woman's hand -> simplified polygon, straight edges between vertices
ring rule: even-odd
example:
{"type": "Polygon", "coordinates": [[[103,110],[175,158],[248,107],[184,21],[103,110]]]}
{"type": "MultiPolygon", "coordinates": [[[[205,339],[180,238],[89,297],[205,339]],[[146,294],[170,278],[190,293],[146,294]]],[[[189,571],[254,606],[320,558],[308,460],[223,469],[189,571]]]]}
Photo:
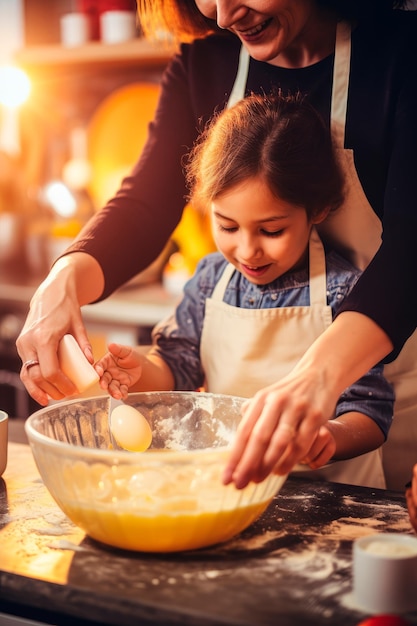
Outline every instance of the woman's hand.
{"type": "Polygon", "coordinates": [[[413,474],[411,487],[406,489],[406,500],[411,524],[417,533],[417,463],[413,469],[413,474]]]}
{"type": "Polygon", "coordinates": [[[113,343],[109,344],[109,352],[95,364],[95,368],[100,377],[100,385],[102,389],[108,391],[109,394],[116,399],[124,399],[127,397],[129,388],[133,386],[141,377],[143,368],[143,364],[141,356],[131,347],[113,343]]]}
{"type": "Polygon", "coordinates": [[[306,458],[321,428],[333,414],[339,393],[319,375],[313,369],[297,374],[293,372],[279,382],[260,391],[244,404],[242,417],[223,478],[225,485],[233,481],[237,488],[244,488],[250,481],[261,482],[272,472],[283,475],[289,473],[295,464],[306,458]]]}
{"type": "Polygon", "coordinates": [[[260,391],[244,404],[242,418],[223,477],[224,484],[234,483],[237,488],[244,488],[250,481],[261,482],[272,472],[283,475],[289,473],[296,463],[301,462],[306,456],[321,427],[333,416],[337,401],[343,390],[362,376],[392,350],[392,343],[382,329],[364,315],[354,312],[343,312],[311,346],[293,370],[282,380],[260,391]]]}
{"type": "Polygon", "coordinates": [[[80,307],[98,298],[102,292],[104,281],[100,267],[93,257],[83,253],[74,253],[59,259],[48,276],[40,286],[31,300],[30,310],[23,328],[16,342],[17,350],[23,363],[20,376],[30,395],[41,405],[47,405],[49,398],[57,400],[77,393],[76,387],[62,372],[59,365],[57,353],[59,343],[64,334],[69,333],[73,335],[90,363],[94,362],[92,350],[82,319],[80,307]]]}

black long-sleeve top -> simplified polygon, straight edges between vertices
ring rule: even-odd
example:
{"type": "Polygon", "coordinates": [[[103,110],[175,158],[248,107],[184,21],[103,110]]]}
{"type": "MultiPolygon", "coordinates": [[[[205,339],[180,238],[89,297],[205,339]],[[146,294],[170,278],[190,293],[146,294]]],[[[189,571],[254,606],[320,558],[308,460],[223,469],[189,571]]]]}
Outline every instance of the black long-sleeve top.
{"type": "MultiPolygon", "coordinates": [[[[417,11],[393,11],[386,20],[371,24],[361,23],[352,31],[352,52],[345,141],[345,147],[353,150],[358,175],[368,200],[383,224],[383,244],[341,309],[361,312],[374,320],[387,332],[394,344],[396,354],[417,324],[417,11]]],[[[104,297],[147,266],[159,253],[180,219],[187,195],[183,171],[183,163],[199,132],[214,112],[225,107],[236,76],[240,43],[235,35],[213,36],[184,45],[166,69],[162,78],[160,99],[154,121],[150,124],[148,141],[131,175],[126,178],[116,196],[88,223],[69,250],[88,252],[99,261],[105,276],[104,297]]],[[[246,92],[269,92],[280,87],[284,92],[298,90],[304,93],[329,123],[334,54],[311,66],[297,69],[282,68],[251,59],[246,92]]]]}

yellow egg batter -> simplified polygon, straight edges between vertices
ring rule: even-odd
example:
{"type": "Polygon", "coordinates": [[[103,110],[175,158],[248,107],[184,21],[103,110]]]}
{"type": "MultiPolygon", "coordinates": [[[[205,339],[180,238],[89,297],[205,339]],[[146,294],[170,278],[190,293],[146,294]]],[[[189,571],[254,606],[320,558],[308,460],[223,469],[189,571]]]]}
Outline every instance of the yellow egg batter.
{"type": "MultiPolygon", "coordinates": [[[[196,549],[228,540],[251,524],[266,508],[285,479],[277,476],[265,486],[251,483],[243,490],[237,490],[233,485],[223,486],[221,478],[223,464],[215,453],[206,456],[199,464],[188,461],[188,453],[174,455],[170,463],[163,461],[165,454],[148,452],[134,457],[134,463],[115,463],[110,465],[80,461],[64,463],[62,473],[55,484],[54,477],[49,477],[50,488],[60,506],[71,520],[93,538],[107,544],[125,549],[149,552],[170,552],[196,549]]],[[[129,455],[125,458],[129,460],[133,458],[129,455]]]]}
{"type": "Polygon", "coordinates": [[[93,538],[104,543],[124,549],[149,552],[169,552],[191,550],[226,541],[240,532],[255,520],[264,510],[270,501],[260,504],[244,506],[236,510],[227,510],[219,512],[171,513],[162,513],[151,515],[136,514],[127,511],[107,510],[95,510],[74,506],[64,505],[64,510],[68,517],[77,525],[85,530],[93,538]]]}

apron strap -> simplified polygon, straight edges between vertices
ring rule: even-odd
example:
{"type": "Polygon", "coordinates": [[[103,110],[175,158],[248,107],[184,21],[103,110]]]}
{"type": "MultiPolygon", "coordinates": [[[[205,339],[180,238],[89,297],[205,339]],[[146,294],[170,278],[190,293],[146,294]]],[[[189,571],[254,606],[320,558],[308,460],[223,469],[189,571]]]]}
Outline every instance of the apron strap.
{"type": "Polygon", "coordinates": [[[211,299],[216,300],[223,301],[224,294],[228,284],[235,270],[235,268],[232,263],[228,263],[225,268],[222,275],[216,285],[212,293],[211,299]]]}
{"type": "Polygon", "coordinates": [[[336,147],[340,148],[344,148],[346,118],[347,104],[347,94],[349,82],[351,49],[351,26],[347,21],[342,21],[337,24],[333,78],[333,82],[331,106],[331,134],[336,147]]]}
{"type": "MultiPolygon", "coordinates": [[[[333,78],[333,82],[331,106],[331,134],[336,147],[344,147],[347,104],[347,94],[349,82],[351,49],[351,26],[347,21],[342,21],[337,24],[333,78]]],[[[246,48],[242,45],[240,50],[238,68],[234,84],[228,100],[228,109],[244,97],[250,61],[250,56],[246,48]]]]}
{"type": "Polygon", "coordinates": [[[249,54],[246,48],[242,44],[240,51],[238,68],[234,84],[228,100],[227,108],[230,108],[239,101],[244,98],[248,73],[250,58],[249,54]]]}
{"type": "Polygon", "coordinates": [[[309,246],[309,268],[310,274],[309,278],[310,300],[310,305],[318,305],[327,306],[327,288],[326,269],[325,254],[323,244],[317,232],[315,227],[313,227],[311,232],[309,246]]]}
{"type": "MultiPolygon", "coordinates": [[[[326,271],[324,247],[318,234],[313,226],[310,237],[309,252],[310,281],[309,285],[310,291],[310,305],[317,305],[327,306],[327,290],[326,271]]],[[[228,284],[236,268],[232,264],[228,263],[225,268],[211,295],[212,300],[223,301],[224,295],[228,284]]]]}

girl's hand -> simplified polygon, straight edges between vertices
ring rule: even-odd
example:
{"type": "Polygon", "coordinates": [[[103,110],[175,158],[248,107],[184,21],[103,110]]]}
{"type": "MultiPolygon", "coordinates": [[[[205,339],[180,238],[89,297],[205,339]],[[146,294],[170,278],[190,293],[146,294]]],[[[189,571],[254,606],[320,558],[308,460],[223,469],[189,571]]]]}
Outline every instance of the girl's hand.
{"type": "Polygon", "coordinates": [[[406,489],[406,500],[411,524],[417,533],[417,463],[413,469],[413,474],[411,487],[406,489]]]}
{"type": "Polygon", "coordinates": [[[306,456],[302,461],[302,463],[307,465],[312,469],[318,469],[327,463],[334,455],[336,451],[336,441],[328,425],[324,426],[321,426],[306,456]]]}
{"type": "Polygon", "coordinates": [[[113,343],[109,344],[109,352],[96,362],[95,368],[100,377],[100,387],[116,399],[124,399],[127,397],[129,388],[133,385],[140,379],[142,372],[142,361],[141,356],[131,347],[113,343]]]}

